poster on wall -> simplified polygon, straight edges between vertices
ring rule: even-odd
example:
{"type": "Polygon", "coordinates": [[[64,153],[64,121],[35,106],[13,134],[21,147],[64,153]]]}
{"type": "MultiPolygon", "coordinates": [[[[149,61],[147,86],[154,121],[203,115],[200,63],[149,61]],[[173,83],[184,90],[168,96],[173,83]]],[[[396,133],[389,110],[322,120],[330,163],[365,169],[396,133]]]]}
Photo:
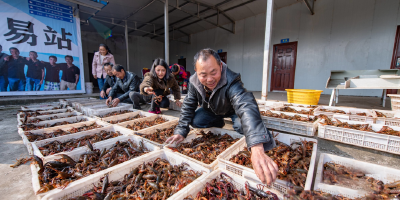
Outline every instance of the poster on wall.
{"type": "Polygon", "coordinates": [[[75,17],[73,7],[48,0],[0,0],[0,42],[0,96],[17,95],[37,95],[56,94],[85,93],[84,80],[84,73],[81,48],[80,27],[79,18],[75,17]]]}

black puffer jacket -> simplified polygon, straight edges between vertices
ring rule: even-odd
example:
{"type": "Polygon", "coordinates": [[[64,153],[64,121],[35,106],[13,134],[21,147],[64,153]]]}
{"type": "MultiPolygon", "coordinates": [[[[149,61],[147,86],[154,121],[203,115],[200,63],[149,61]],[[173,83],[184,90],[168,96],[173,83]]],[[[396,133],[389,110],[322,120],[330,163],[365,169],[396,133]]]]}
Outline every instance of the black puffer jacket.
{"type": "Polygon", "coordinates": [[[140,78],[135,74],[131,72],[126,71],[126,81],[124,82],[122,82],[122,80],[118,78],[116,82],[112,88],[109,94],[112,98],[115,98],[118,92],[123,92],[124,94],[118,97],[120,99],[120,103],[128,98],[129,98],[129,93],[132,92],[139,92],[140,78]]]}
{"type": "Polygon", "coordinates": [[[208,103],[205,99],[206,94],[203,86],[195,73],[190,79],[189,89],[187,97],[184,99],[178,126],[176,128],[174,134],[179,134],[186,137],[189,131],[189,125],[192,121],[195,115],[195,111],[199,105],[205,109],[218,115],[230,115],[236,113],[241,120],[242,128],[246,138],[247,146],[251,147],[257,144],[264,143],[264,150],[270,150],[275,146],[275,142],[272,137],[272,136],[263,124],[257,103],[252,93],[248,92],[243,86],[240,75],[240,74],[231,71],[224,63],[220,80],[210,97],[208,103]]]}

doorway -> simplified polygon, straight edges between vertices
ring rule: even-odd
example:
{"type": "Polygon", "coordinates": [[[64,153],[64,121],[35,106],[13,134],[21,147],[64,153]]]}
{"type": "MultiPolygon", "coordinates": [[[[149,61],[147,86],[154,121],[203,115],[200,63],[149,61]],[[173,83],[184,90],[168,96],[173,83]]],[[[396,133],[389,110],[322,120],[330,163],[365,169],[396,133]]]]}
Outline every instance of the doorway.
{"type": "MultiPolygon", "coordinates": [[[[394,43],[394,46],[392,58],[390,69],[400,69],[400,26],[397,26],[396,35],[394,43]]],[[[397,89],[388,89],[387,92],[387,94],[397,94],[397,89]]]]}
{"type": "Polygon", "coordinates": [[[294,83],[296,63],[297,51],[297,47],[298,41],[293,42],[281,44],[277,44],[273,46],[273,60],[272,64],[271,85],[271,91],[275,90],[279,90],[283,91],[286,89],[294,89],[294,83]]]}
{"type": "Polygon", "coordinates": [[[93,87],[96,88],[100,87],[98,85],[98,83],[96,79],[95,80],[92,74],[92,65],[94,54],[95,53],[88,53],[88,57],[89,69],[89,75],[90,73],[89,78],[90,82],[94,83],[93,84],[93,87]]]}
{"type": "Polygon", "coordinates": [[[222,53],[218,53],[218,54],[223,62],[226,64],[227,64],[227,52],[220,52],[222,53]]]}
{"type": "Polygon", "coordinates": [[[186,64],[186,58],[180,58],[182,59],[178,59],[178,64],[184,67],[185,69],[185,71],[187,71],[186,64]]]}

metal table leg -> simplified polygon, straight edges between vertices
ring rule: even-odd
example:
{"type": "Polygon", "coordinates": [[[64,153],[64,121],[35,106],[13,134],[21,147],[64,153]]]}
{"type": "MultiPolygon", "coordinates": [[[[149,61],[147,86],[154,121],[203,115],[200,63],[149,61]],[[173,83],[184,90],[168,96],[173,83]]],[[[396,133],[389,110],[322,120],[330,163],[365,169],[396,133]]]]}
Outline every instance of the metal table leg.
{"type": "Polygon", "coordinates": [[[382,103],[382,107],[385,107],[386,99],[387,89],[385,89],[383,90],[382,103]]]}
{"type": "Polygon", "coordinates": [[[335,97],[335,93],[336,89],[332,89],[332,93],[330,99],[329,106],[333,106],[331,105],[333,104],[335,100],[334,101],[335,97]]]}
{"type": "Polygon", "coordinates": [[[338,104],[339,90],[340,89],[336,89],[336,90],[335,94],[336,92],[335,101],[336,99],[336,104],[338,104]]]}

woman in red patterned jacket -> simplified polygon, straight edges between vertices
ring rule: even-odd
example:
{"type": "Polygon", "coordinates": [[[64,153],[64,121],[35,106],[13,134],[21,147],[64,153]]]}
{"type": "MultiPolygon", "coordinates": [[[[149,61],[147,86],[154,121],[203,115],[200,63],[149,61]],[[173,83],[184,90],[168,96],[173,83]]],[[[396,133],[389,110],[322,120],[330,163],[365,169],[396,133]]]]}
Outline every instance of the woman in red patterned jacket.
{"type": "Polygon", "coordinates": [[[184,67],[178,64],[174,64],[170,66],[170,71],[171,69],[172,74],[174,74],[176,81],[177,79],[178,85],[182,87],[182,94],[186,94],[187,92],[188,78],[189,78],[186,72],[184,67]]]}

